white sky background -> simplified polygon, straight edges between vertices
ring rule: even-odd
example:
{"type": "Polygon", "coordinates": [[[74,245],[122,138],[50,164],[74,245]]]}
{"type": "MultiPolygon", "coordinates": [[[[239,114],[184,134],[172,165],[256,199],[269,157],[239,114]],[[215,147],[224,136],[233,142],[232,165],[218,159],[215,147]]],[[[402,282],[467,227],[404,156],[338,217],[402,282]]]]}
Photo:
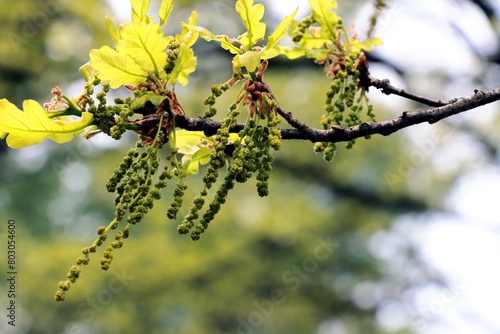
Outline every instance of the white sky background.
{"type": "MultiPolygon", "coordinates": [[[[444,165],[476,164],[474,171],[463,176],[451,192],[446,202],[447,209],[458,214],[453,217],[435,215],[419,221],[412,218],[402,219],[395,227],[413,238],[420,247],[425,259],[438,270],[445,274],[455,287],[446,292],[425,288],[416,296],[420,311],[412,321],[419,333],[500,334],[500,322],[498,302],[500,298],[500,267],[495,265],[500,257],[500,173],[499,166],[484,168],[485,159],[470,140],[454,146],[452,141],[444,143],[445,149],[432,151],[428,155],[437,171],[444,165]]],[[[461,95],[470,95],[475,87],[471,82],[480,63],[463,39],[451,26],[456,26],[474,45],[476,49],[487,55],[497,48],[498,38],[480,12],[467,1],[432,0],[410,1],[392,1],[392,8],[385,12],[376,35],[384,39],[384,46],[379,48],[379,54],[395,64],[416,73],[441,71],[450,75],[471,76],[470,82],[462,82],[460,86],[445,92],[432,82],[422,85],[415,85],[423,94],[437,92],[437,97],[446,99],[461,95]],[[430,87],[426,93],[425,85],[430,87]]],[[[460,121],[479,124],[487,121],[499,110],[498,105],[490,105],[463,116],[460,121]]],[[[407,131],[417,144],[432,135],[415,126],[407,131]]],[[[382,73],[373,73],[377,77],[387,77],[382,73]]],[[[385,319],[390,326],[390,316],[385,319]]]]}
{"type": "MultiPolygon", "coordinates": [[[[424,222],[409,217],[398,221],[395,227],[396,232],[412,235],[428,262],[438,270],[444,273],[455,285],[448,291],[424,288],[415,297],[419,305],[419,314],[409,317],[396,308],[381,313],[379,319],[389,329],[395,329],[399,325],[413,324],[420,333],[489,334],[500,333],[500,266],[494,266],[500,259],[500,173],[498,165],[485,170],[480,163],[482,158],[470,141],[458,148],[452,146],[430,153],[428,157],[437,169],[459,163],[475,163],[469,158],[479,159],[475,171],[462,177],[447,199],[447,208],[457,213],[455,217],[432,216],[424,222]]],[[[395,64],[418,74],[438,70],[448,74],[473,75],[479,62],[456,30],[450,29],[450,23],[460,28],[462,33],[470,39],[478,50],[487,54],[496,48],[497,37],[479,11],[472,8],[468,1],[440,0],[391,0],[392,7],[384,13],[375,36],[384,39],[384,45],[378,48],[378,53],[395,64]]],[[[470,95],[475,87],[466,83],[444,92],[438,82],[428,82],[428,90],[444,100],[458,95],[470,95]]],[[[298,6],[306,9],[307,1],[290,0],[286,1],[268,1],[268,8],[283,17],[289,14],[298,6]]],[[[464,122],[487,122],[495,112],[499,112],[498,105],[490,106],[474,111],[474,119],[470,116],[464,116],[464,122]]],[[[130,10],[123,0],[109,0],[116,12],[116,19],[129,20],[130,10]]],[[[376,77],[383,78],[387,77],[395,84],[403,84],[398,76],[384,68],[372,67],[372,72],[376,77]]],[[[362,32],[372,11],[368,5],[359,15],[356,25],[356,31],[362,32]]],[[[417,142],[430,135],[417,126],[405,132],[417,142]]],[[[321,326],[321,334],[343,334],[342,328],[321,326]]],[[[388,101],[388,97],[378,98],[372,93],[374,101],[388,101]]],[[[500,12],[500,0],[491,1],[500,12]]],[[[422,85],[417,85],[421,94],[427,93],[422,85]]],[[[304,10],[298,13],[298,18],[306,14],[304,10]]],[[[339,0],[339,7],[344,0],[339,0]]]]}

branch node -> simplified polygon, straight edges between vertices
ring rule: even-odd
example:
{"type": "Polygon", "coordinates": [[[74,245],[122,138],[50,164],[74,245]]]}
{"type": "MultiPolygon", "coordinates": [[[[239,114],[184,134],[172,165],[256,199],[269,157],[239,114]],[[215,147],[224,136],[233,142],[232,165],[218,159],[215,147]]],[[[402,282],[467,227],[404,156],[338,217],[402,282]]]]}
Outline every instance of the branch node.
{"type": "Polygon", "coordinates": [[[428,124],[432,124],[436,123],[440,120],[439,118],[437,119],[433,116],[431,116],[428,121],[428,124]]]}
{"type": "Polygon", "coordinates": [[[366,123],[368,122],[364,122],[360,124],[359,125],[360,131],[365,132],[363,131],[367,131],[371,128],[370,124],[366,123]]]}
{"type": "Polygon", "coordinates": [[[474,92],[475,96],[476,94],[476,99],[479,100],[480,100],[484,99],[485,95],[485,93],[481,90],[475,89],[474,92]]]}

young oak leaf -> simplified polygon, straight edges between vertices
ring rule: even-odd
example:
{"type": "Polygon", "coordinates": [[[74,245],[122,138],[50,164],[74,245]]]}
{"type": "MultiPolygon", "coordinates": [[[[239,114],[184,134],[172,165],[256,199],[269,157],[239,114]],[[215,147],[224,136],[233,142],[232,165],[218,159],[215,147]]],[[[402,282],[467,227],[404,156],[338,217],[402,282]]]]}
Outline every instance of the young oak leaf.
{"type": "Polygon", "coordinates": [[[185,86],[188,82],[188,75],[196,70],[197,60],[191,47],[192,47],[199,37],[199,32],[188,27],[196,25],[198,20],[197,11],[192,11],[187,23],[182,23],[183,28],[180,34],[176,35],[176,38],[179,45],[179,53],[178,58],[174,67],[168,78],[168,83],[175,85],[178,82],[185,86]]]}
{"type": "Polygon", "coordinates": [[[336,26],[338,22],[338,18],[337,14],[333,11],[337,6],[337,2],[334,0],[308,0],[309,3],[313,11],[313,19],[322,27],[320,32],[322,38],[330,39],[336,40],[336,26]]]}
{"type": "Polygon", "coordinates": [[[286,33],[287,28],[292,22],[298,10],[298,8],[291,14],[283,19],[274,32],[269,36],[267,45],[262,47],[254,47],[254,43],[262,38],[265,34],[265,24],[262,26],[257,25],[263,14],[263,6],[262,13],[255,9],[250,9],[259,5],[252,6],[254,0],[239,0],[236,5],[242,19],[249,32],[238,37],[238,39],[233,39],[224,35],[216,35],[205,28],[197,26],[188,26],[189,29],[197,31],[207,42],[216,41],[220,43],[222,48],[235,55],[233,59],[233,66],[235,70],[244,66],[250,72],[254,71],[259,67],[262,60],[272,58],[284,53],[284,49],[276,44],[286,33]],[[239,43],[244,47],[240,48],[232,43],[239,43]],[[253,21],[246,19],[251,17],[253,21]],[[254,32],[250,34],[250,29],[254,32]],[[254,33],[258,31],[258,35],[254,33]],[[255,39],[256,35],[259,39],[255,39]]]}
{"type": "Polygon", "coordinates": [[[208,137],[201,131],[196,131],[176,130],[174,139],[170,141],[175,143],[175,145],[179,153],[183,154],[181,161],[183,169],[187,176],[197,174],[199,170],[199,164],[207,164],[209,161],[210,152],[213,150],[209,147],[213,144],[213,139],[208,137]]]}
{"type": "MultiPolygon", "coordinates": [[[[95,74],[99,79],[110,82],[110,87],[114,89],[126,84],[138,85],[144,82],[152,75],[160,79],[165,79],[165,66],[167,62],[167,55],[165,51],[174,38],[170,36],[165,36],[160,26],[165,24],[169,15],[173,8],[171,0],[162,0],[158,14],[161,25],[154,22],[146,14],[149,7],[149,1],[131,0],[133,11],[133,22],[121,25],[118,30],[110,20],[105,21],[109,32],[117,43],[116,50],[106,46],[90,52],[90,66],[95,70],[95,74]]],[[[199,36],[199,32],[188,29],[185,23],[183,29],[176,37],[179,47],[179,56],[166,82],[173,85],[179,82],[183,85],[187,84],[189,74],[196,70],[196,58],[191,48],[199,36]]],[[[188,25],[195,25],[197,21],[197,13],[193,11],[188,21],[188,25]]],[[[81,73],[86,77],[90,77],[92,73],[86,71],[81,73]]]]}
{"type": "Polygon", "coordinates": [[[121,38],[117,43],[116,49],[119,53],[127,55],[134,59],[135,63],[145,70],[154,72],[159,77],[159,70],[165,66],[167,62],[165,50],[171,39],[165,36],[159,25],[156,23],[132,22],[123,26],[120,34],[121,38]]]}
{"type": "Polygon", "coordinates": [[[24,101],[23,106],[24,112],[20,110],[6,99],[0,99],[0,133],[4,137],[7,133],[7,145],[12,148],[21,148],[37,144],[48,138],[58,143],[65,143],[70,141],[77,134],[93,124],[93,114],[83,111],[81,119],[74,121],[69,121],[69,117],[57,118],[50,118],[43,107],[34,100],[28,100],[24,101]]]}
{"type": "Polygon", "coordinates": [[[256,48],[256,50],[250,50],[235,56],[233,60],[233,64],[235,68],[246,67],[249,72],[255,71],[259,67],[262,60],[265,59],[269,59],[277,56],[283,53],[282,48],[276,45],[278,41],[285,36],[287,28],[292,22],[298,10],[298,7],[294,12],[282,20],[276,29],[268,38],[266,47],[260,48],[256,48]]]}
{"type": "Polygon", "coordinates": [[[90,64],[90,62],[87,62],[79,68],[79,71],[83,77],[85,81],[86,82],[88,82],[93,81],[96,75],[96,71],[90,64]]]}
{"type": "Polygon", "coordinates": [[[200,148],[191,155],[184,155],[181,161],[182,163],[182,168],[187,176],[194,175],[198,173],[200,164],[204,165],[208,163],[210,159],[210,153],[213,151],[209,148],[200,148]]]}
{"type": "MultiPolygon", "coordinates": [[[[313,17],[320,27],[314,26],[307,30],[301,37],[300,41],[296,42],[296,46],[290,47],[280,47],[282,53],[286,55],[290,60],[304,56],[320,62],[324,62],[330,55],[340,56],[338,55],[346,55],[353,52],[358,54],[361,50],[370,51],[375,46],[382,45],[382,40],[377,38],[360,41],[356,40],[356,35],[349,37],[348,34],[349,30],[339,27],[339,19],[337,15],[333,10],[338,6],[336,0],[309,0],[309,4],[313,10],[313,17]]],[[[290,26],[290,31],[295,31],[298,27],[298,22],[293,21],[290,26]]]]}
{"type": "Polygon", "coordinates": [[[150,19],[147,15],[148,10],[150,6],[150,0],[131,0],[132,12],[132,21],[135,22],[142,22],[149,23],[150,19]]]}
{"type": "Polygon", "coordinates": [[[237,41],[225,35],[216,35],[205,28],[200,26],[188,26],[189,29],[197,31],[201,37],[207,41],[207,42],[216,41],[220,43],[222,48],[229,51],[232,54],[236,55],[242,53],[241,49],[236,46],[237,45],[232,44],[237,41]]]}
{"type": "Polygon", "coordinates": [[[248,51],[241,54],[237,55],[233,58],[233,65],[235,68],[239,68],[244,67],[250,72],[254,71],[260,66],[262,57],[261,53],[257,51],[248,51]]]}
{"type": "Polygon", "coordinates": [[[118,42],[121,37],[120,36],[120,30],[117,28],[115,26],[112,20],[109,16],[106,16],[105,19],[105,24],[109,34],[114,41],[117,42],[118,42]]]}
{"type": "Polygon", "coordinates": [[[160,5],[160,10],[159,8],[158,16],[160,20],[160,26],[162,26],[166,24],[168,20],[168,18],[173,9],[173,1],[171,0],[163,0],[160,5]]]}
{"type": "Polygon", "coordinates": [[[235,6],[236,10],[240,16],[241,20],[247,30],[248,31],[238,37],[239,42],[247,49],[245,50],[251,50],[256,43],[264,38],[266,29],[266,24],[260,21],[263,17],[264,13],[264,4],[259,4],[253,5],[254,1],[252,0],[238,0],[235,6]]]}
{"type": "Polygon", "coordinates": [[[175,142],[175,145],[179,152],[179,153],[186,154],[193,153],[191,147],[197,147],[201,144],[210,140],[210,138],[206,136],[203,131],[189,131],[181,129],[175,131],[175,137],[170,140],[171,143],[175,142]]]}
{"type": "Polygon", "coordinates": [[[379,46],[383,44],[383,43],[382,39],[378,38],[371,38],[361,41],[355,40],[351,42],[351,46],[352,50],[359,52],[359,51],[364,50],[370,52],[374,46],[379,46]]]}
{"type": "Polygon", "coordinates": [[[138,85],[144,82],[148,76],[148,71],[137,64],[133,58],[128,55],[116,51],[108,46],[104,46],[99,49],[94,49],[90,51],[90,64],[96,71],[96,76],[101,80],[110,82],[110,87],[114,89],[126,84],[134,85],[138,85]]]}
{"type": "Polygon", "coordinates": [[[280,54],[281,54],[281,48],[276,45],[279,40],[283,38],[286,34],[287,29],[293,21],[294,18],[299,9],[298,6],[294,12],[283,19],[275,30],[268,38],[267,44],[263,50],[262,49],[261,55],[262,59],[267,59],[272,58],[280,54]]]}

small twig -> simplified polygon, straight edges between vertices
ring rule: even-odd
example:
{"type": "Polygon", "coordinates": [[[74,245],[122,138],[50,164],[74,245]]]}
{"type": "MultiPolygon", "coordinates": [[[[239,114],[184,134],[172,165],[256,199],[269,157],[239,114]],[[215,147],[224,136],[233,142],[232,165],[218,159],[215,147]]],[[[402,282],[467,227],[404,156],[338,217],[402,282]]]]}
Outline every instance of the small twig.
{"type": "Polygon", "coordinates": [[[292,113],[283,109],[278,105],[277,109],[276,110],[278,114],[282,117],[293,127],[299,131],[308,131],[309,127],[305,123],[294,117],[292,113]]]}

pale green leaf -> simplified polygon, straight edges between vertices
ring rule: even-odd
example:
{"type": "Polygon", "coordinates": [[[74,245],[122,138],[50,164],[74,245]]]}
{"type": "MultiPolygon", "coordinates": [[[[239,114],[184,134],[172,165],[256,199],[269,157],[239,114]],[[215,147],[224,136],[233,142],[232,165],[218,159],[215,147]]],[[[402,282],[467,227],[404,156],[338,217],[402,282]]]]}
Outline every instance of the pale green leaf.
{"type": "Polygon", "coordinates": [[[189,158],[182,166],[182,168],[186,176],[189,176],[198,174],[199,170],[199,162],[190,160],[189,158]]]}
{"type": "Polygon", "coordinates": [[[313,10],[313,18],[321,27],[321,34],[323,38],[336,39],[336,26],[338,22],[338,18],[336,14],[333,9],[337,7],[337,2],[334,0],[308,0],[310,5],[313,10]]]}
{"type": "Polygon", "coordinates": [[[160,95],[155,94],[150,97],[150,102],[155,106],[160,106],[161,103],[165,100],[165,96],[161,95],[160,95]]]}
{"type": "Polygon", "coordinates": [[[271,48],[267,48],[267,47],[261,51],[260,52],[260,58],[263,59],[268,59],[273,58],[281,54],[282,54],[282,48],[279,46],[276,45],[271,48]]]}
{"type": "Polygon", "coordinates": [[[202,164],[206,164],[209,162],[210,158],[210,154],[212,150],[208,148],[200,148],[188,159],[185,160],[182,167],[186,174],[186,176],[194,175],[198,173],[199,171],[199,165],[202,164]]]}
{"type": "Polygon", "coordinates": [[[58,143],[64,143],[70,141],[77,134],[86,128],[92,125],[93,115],[87,112],[82,112],[82,117],[78,120],[74,120],[70,117],[50,118],[44,108],[34,100],[28,100],[24,101],[23,106],[24,112],[18,109],[16,106],[5,99],[0,99],[0,132],[4,135],[8,132],[7,141],[7,145],[12,148],[21,148],[37,144],[48,138],[58,143]]]}
{"type": "Polygon", "coordinates": [[[155,94],[154,92],[148,92],[136,99],[130,106],[131,110],[136,110],[144,106],[148,101],[152,103],[155,106],[159,106],[163,101],[166,97],[162,95],[155,94]]]}
{"type": "Polygon", "coordinates": [[[197,161],[201,164],[204,165],[210,162],[210,154],[212,151],[212,149],[207,147],[204,147],[197,151],[193,156],[193,161],[197,161]]]}
{"type": "Polygon", "coordinates": [[[169,83],[174,84],[178,82],[185,86],[188,82],[188,75],[196,70],[197,60],[192,49],[192,46],[198,38],[199,34],[197,30],[189,28],[196,26],[198,18],[197,12],[193,10],[187,23],[183,23],[183,28],[180,34],[177,35],[176,38],[179,44],[179,55],[173,70],[168,79],[169,83]]]}
{"type": "MultiPolygon", "coordinates": [[[[203,131],[197,131],[177,130],[175,133],[175,143],[180,153],[185,154],[189,154],[189,147],[196,147],[201,144],[209,138],[205,136],[203,131]]],[[[195,152],[190,152],[193,153],[195,152]]]]}
{"type": "Polygon", "coordinates": [[[180,55],[178,61],[175,66],[168,80],[170,83],[175,85],[178,82],[184,86],[188,83],[188,76],[196,70],[197,62],[197,58],[196,58],[192,49],[184,49],[180,55]]]}
{"type": "Polygon", "coordinates": [[[219,42],[222,48],[228,51],[233,54],[241,54],[243,51],[232,43],[236,41],[225,35],[216,35],[205,28],[200,26],[188,26],[188,28],[199,32],[199,36],[208,42],[215,41],[219,42]]]}
{"type": "Polygon", "coordinates": [[[382,39],[378,38],[370,38],[372,39],[368,39],[361,41],[354,41],[351,43],[351,47],[353,51],[357,51],[358,52],[362,50],[369,51],[367,52],[371,51],[374,46],[379,46],[383,44],[383,43],[382,39]]]}
{"type": "Polygon", "coordinates": [[[79,71],[82,75],[85,81],[86,82],[88,82],[93,81],[96,75],[96,71],[90,64],[90,62],[85,63],[87,64],[82,65],[79,69],[79,71]]]}
{"type": "Polygon", "coordinates": [[[110,35],[115,42],[118,42],[120,38],[120,30],[117,28],[115,26],[113,22],[109,16],[106,16],[105,19],[105,24],[110,35]]]}
{"type": "Polygon", "coordinates": [[[304,48],[298,47],[282,47],[281,49],[281,53],[288,57],[290,59],[296,59],[302,57],[306,55],[304,48]]]}
{"type": "Polygon", "coordinates": [[[149,23],[149,17],[147,16],[148,10],[150,6],[150,0],[130,0],[132,8],[132,21],[135,22],[140,22],[149,23]]]}
{"type": "Polygon", "coordinates": [[[237,133],[230,133],[229,136],[228,141],[231,142],[235,142],[235,141],[240,139],[239,134],[237,133]]]}
{"type": "Polygon", "coordinates": [[[325,48],[326,45],[329,45],[333,43],[331,39],[329,38],[321,38],[321,35],[316,35],[304,34],[304,35],[298,44],[302,47],[308,50],[325,48]]]}
{"type": "Polygon", "coordinates": [[[293,21],[293,19],[299,9],[297,8],[293,13],[283,19],[276,29],[268,38],[268,42],[264,49],[260,51],[261,55],[261,59],[269,59],[277,56],[281,54],[283,49],[280,46],[276,45],[279,40],[285,36],[287,29],[293,21]]]}
{"type": "Polygon", "coordinates": [[[295,11],[291,14],[283,19],[275,30],[268,38],[268,42],[265,48],[266,49],[272,49],[280,39],[284,37],[286,33],[287,29],[293,21],[294,18],[299,8],[297,7],[295,11]]]}
{"type": "Polygon", "coordinates": [[[183,28],[180,34],[176,36],[180,44],[184,44],[187,47],[191,47],[195,43],[199,36],[199,32],[195,30],[190,29],[189,27],[195,26],[198,22],[198,15],[196,11],[192,11],[187,23],[182,23],[183,28]]]}
{"type": "Polygon", "coordinates": [[[199,163],[204,164],[208,163],[211,150],[208,144],[212,141],[209,137],[206,137],[202,131],[195,131],[177,130],[170,140],[174,141],[179,153],[184,154],[181,160],[183,168],[187,176],[197,174],[199,170],[199,163]]]}
{"type": "Polygon", "coordinates": [[[247,48],[247,50],[251,50],[252,48],[258,41],[263,39],[265,35],[266,25],[265,23],[261,22],[264,14],[264,4],[259,4],[253,5],[254,1],[252,0],[238,0],[235,6],[243,24],[248,31],[237,38],[243,46],[247,48]]]}
{"type": "Polygon", "coordinates": [[[157,23],[133,22],[124,26],[121,32],[121,38],[117,44],[116,49],[119,53],[127,55],[135,60],[136,63],[143,69],[159,74],[159,69],[162,69],[166,64],[167,60],[165,50],[170,42],[170,38],[164,36],[164,34],[157,23]]]}
{"type": "Polygon", "coordinates": [[[113,49],[107,46],[104,46],[99,49],[94,49],[90,51],[90,64],[97,72],[97,77],[103,81],[107,81],[109,80],[111,88],[115,89],[126,84],[134,85],[138,85],[144,82],[148,76],[148,72],[136,63],[130,56],[120,53],[113,49]]]}
{"type": "Polygon", "coordinates": [[[166,24],[168,20],[168,18],[173,9],[173,1],[171,0],[162,0],[158,14],[158,15],[160,19],[160,26],[162,26],[166,24]]]}
{"type": "Polygon", "coordinates": [[[248,72],[252,72],[256,70],[260,65],[261,60],[261,56],[260,52],[254,51],[248,51],[243,54],[239,55],[236,55],[233,60],[233,65],[235,68],[246,67],[246,68],[248,72]]]}

